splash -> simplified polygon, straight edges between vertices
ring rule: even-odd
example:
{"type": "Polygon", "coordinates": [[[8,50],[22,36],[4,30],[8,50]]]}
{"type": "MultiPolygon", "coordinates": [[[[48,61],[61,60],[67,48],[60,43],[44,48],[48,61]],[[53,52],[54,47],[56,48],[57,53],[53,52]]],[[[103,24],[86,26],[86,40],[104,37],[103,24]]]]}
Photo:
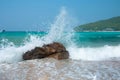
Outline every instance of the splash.
{"type": "Polygon", "coordinates": [[[66,8],[62,8],[61,12],[60,13],[56,18],[54,23],[52,25],[51,23],[51,28],[48,35],[46,36],[49,36],[45,38],[48,40],[49,40],[49,39],[53,41],[57,40],[61,40],[59,39],[61,38],[64,31],[65,26],[66,28],[67,22],[67,18],[66,20],[67,13],[65,9],[66,8]]]}
{"type": "Polygon", "coordinates": [[[65,33],[66,29],[68,29],[71,23],[70,18],[68,14],[68,12],[67,12],[65,7],[62,7],[59,14],[55,19],[54,23],[52,24],[51,25],[51,29],[49,31],[48,35],[44,37],[44,40],[49,43],[53,42],[54,41],[65,43],[67,44],[68,41],[70,44],[71,40],[72,33],[65,33]]]}
{"type": "MultiPolygon", "coordinates": [[[[64,27],[65,29],[68,25],[69,23],[68,19],[69,21],[67,14],[68,16],[68,14],[65,8],[63,7],[60,12],[60,13],[55,19],[54,23],[52,25],[51,23],[51,28],[46,36],[40,37],[36,35],[31,35],[25,39],[24,44],[25,45],[18,46],[18,47],[14,45],[10,46],[9,45],[5,46],[6,45],[2,45],[1,44],[2,48],[0,48],[0,63],[6,62],[9,63],[15,62],[22,61],[22,55],[26,52],[38,46],[42,46],[43,44],[47,44],[55,41],[63,43],[66,43],[67,41],[67,44],[70,43],[71,37],[71,35],[66,34],[68,33],[64,34],[65,30],[64,27]]],[[[8,43],[9,44],[12,42],[8,43]]]]}
{"type": "Polygon", "coordinates": [[[70,53],[70,57],[71,59],[84,60],[94,60],[92,61],[100,60],[104,60],[109,59],[115,57],[120,57],[120,53],[119,48],[120,50],[120,45],[116,46],[105,46],[96,48],[88,47],[81,48],[76,46],[73,40],[74,32],[67,33],[65,32],[72,23],[73,26],[73,24],[69,18],[68,12],[67,12],[65,8],[62,8],[59,14],[55,19],[54,23],[52,25],[51,23],[51,28],[48,33],[48,34],[42,37],[35,35],[31,35],[25,39],[24,44],[19,46],[14,45],[12,42],[9,42],[5,39],[3,39],[1,43],[3,43],[0,46],[0,63],[4,63],[5,62],[10,63],[22,61],[22,56],[25,52],[30,50],[38,46],[40,46],[41,47],[42,45],[50,43],[56,41],[64,44],[69,52],[70,53]]]}
{"type": "Polygon", "coordinates": [[[9,42],[8,39],[2,39],[0,42],[0,49],[7,47],[14,46],[14,43],[13,42],[9,42]]]}

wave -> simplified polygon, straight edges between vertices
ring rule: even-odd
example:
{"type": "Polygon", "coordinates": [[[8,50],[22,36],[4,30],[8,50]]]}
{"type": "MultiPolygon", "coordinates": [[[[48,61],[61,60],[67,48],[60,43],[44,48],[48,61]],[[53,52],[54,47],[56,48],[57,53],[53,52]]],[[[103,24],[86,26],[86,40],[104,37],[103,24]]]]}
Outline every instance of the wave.
{"type": "Polygon", "coordinates": [[[73,33],[69,33],[63,34],[65,30],[72,22],[69,21],[68,13],[65,8],[62,8],[59,15],[56,18],[53,24],[51,24],[51,28],[48,33],[48,34],[44,35],[46,36],[40,37],[36,35],[31,35],[25,39],[24,43],[23,44],[23,45],[18,46],[14,45],[14,43],[6,41],[8,40],[3,39],[1,44],[0,51],[0,63],[4,63],[5,62],[10,63],[22,61],[22,56],[25,52],[34,48],[38,46],[40,47],[41,46],[45,44],[47,44],[55,41],[63,43],[66,47],[70,54],[70,58],[72,59],[83,60],[95,60],[93,61],[100,60],[104,60],[109,59],[115,57],[120,57],[120,53],[119,48],[120,50],[120,45],[116,46],[105,46],[96,48],[90,47],[77,47],[77,46],[73,41],[72,39],[74,35],[73,33]]]}
{"type": "Polygon", "coordinates": [[[120,52],[119,48],[120,50],[120,45],[116,46],[106,46],[108,45],[105,46],[96,48],[86,47],[88,48],[83,47],[85,48],[81,48],[71,47],[67,48],[70,53],[70,57],[73,59],[82,60],[97,61],[103,60],[107,60],[115,58],[119,58],[120,56],[120,52]]]}

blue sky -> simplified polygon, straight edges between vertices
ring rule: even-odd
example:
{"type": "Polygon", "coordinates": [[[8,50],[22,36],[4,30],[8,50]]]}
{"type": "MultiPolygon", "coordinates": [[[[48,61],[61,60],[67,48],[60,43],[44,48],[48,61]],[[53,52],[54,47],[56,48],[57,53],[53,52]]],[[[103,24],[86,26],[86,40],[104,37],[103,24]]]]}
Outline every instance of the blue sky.
{"type": "Polygon", "coordinates": [[[59,14],[60,8],[64,6],[67,10],[69,14],[73,16],[78,20],[78,24],[83,24],[96,21],[98,20],[105,19],[117,16],[120,16],[120,0],[0,0],[0,29],[5,29],[11,31],[19,31],[36,30],[40,29],[45,30],[47,30],[50,22],[51,24],[54,20],[57,14],[59,14]]]}

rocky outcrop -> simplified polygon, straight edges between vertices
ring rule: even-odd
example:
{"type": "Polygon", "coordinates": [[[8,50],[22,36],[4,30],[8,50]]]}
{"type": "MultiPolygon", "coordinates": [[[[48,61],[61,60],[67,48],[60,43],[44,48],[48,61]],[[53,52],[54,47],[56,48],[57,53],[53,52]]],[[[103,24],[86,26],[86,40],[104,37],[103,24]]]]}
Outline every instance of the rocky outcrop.
{"type": "Polygon", "coordinates": [[[56,42],[50,44],[44,45],[41,47],[36,47],[32,50],[27,52],[23,55],[23,59],[26,60],[35,59],[39,59],[48,57],[58,59],[59,60],[64,59],[68,59],[69,58],[69,54],[65,47],[60,43],[56,42]]]}

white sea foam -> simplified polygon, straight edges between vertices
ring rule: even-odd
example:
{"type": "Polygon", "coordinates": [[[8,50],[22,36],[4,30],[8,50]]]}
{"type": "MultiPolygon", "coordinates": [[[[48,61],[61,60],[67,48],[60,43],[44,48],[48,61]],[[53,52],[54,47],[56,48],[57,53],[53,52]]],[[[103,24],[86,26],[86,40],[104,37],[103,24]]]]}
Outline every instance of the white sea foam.
{"type": "Polygon", "coordinates": [[[106,60],[112,58],[119,58],[120,56],[120,45],[118,46],[106,46],[95,48],[91,47],[93,48],[89,47],[85,48],[84,46],[84,48],[80,48],[72,47],[67,48],[70,53],[70,57],[73,59],[75,59],[80,60],[78,59],[84,60],[95,61],[102,60],[106,60]]]}
{"type": "Polygon", "coordinates": [[[4,45],[0,45],[2,46],[0,49],[0,63],[5,62],[11,63],[13,62],[17,62],[22,60],[22,56],[25,52],[34,48],[37,46],[42,46],[43,44],[50,43],[54,41],[57,41],[62,43],[66,45],[66,47],[70,54],[70,58],[74,59],[89,60],[101,60],[108,59],[114,57],[120,57],[120,53],[119,48],[120,50],[120,45],[118,46],[106,46],[95,48],[87,47],[89,48],[77,48],[73,42],[72,43],[71,37],[74,35],[70,33],[69,34],[67,33],[63,34],[65,29],[66,27],[67,29],[68,24],[72,23],[70,22],[69,22],[67,18],[69,18],[68,15],[67,10],[66,12],[65,8],[62,8],[61,12],[60,13],[56,18],[53,24],[51,24],[51,28],[49,32],[46,36],[41,37],[33,35],[32,35],[23,43],[25,44],[18,47],[16,46],[11,42],[5,42],[4,40],[2,41],[8,44],[4,45]]]}
{"type": "Polygon", "coordinates": [[[17,62],[22,60],[22,55],[27,51],[32,49],[37,46],[40,46],[44,43],[40,42],[40,39],[34,36],[32,36],[28,39],[31,39],[27,42],[26,42],[24,46],[20,46],[18,47],[14,45],[15,46],[11,45],[13,46],[9,46],[10,43],[11,44],[10,42],[9,44],[8,42],[8,46],[2,47],[0,50],[0,60],[1,64],[3,62],[13,63],[11,62],[17,62]]]}

